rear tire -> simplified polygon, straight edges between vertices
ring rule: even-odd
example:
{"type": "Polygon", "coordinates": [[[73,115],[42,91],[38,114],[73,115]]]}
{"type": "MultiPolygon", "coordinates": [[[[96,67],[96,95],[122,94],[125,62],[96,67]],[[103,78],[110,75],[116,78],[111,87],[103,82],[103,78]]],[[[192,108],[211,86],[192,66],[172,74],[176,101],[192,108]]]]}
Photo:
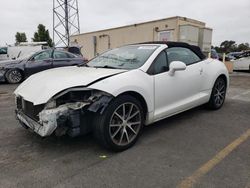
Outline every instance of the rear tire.
{"type": "Polygon", "coordinates": [[[135,144],[139,137],[143,126],[144,120],[144,116],[142,107],[139,101],[133,97],[128,95],[124,95],[114,99],[109,105],[102,115],[97,115],[94,119],[94,133],[95,137],[101,145],[108,149],[118,152],[123,151],[131,147],[135,144]]]}
{"type": "Polygon", "coordinates": [[[15,84],[19,83],[23,80],[23,76],[20,70],[16,69],[10,69],[12,70],[8,70],[6,74],[6,78],[7,82],[11,84],[15,84]]]}
{"type": "Polygon", "coordinates": [[[225,100],[226,94],[226,87],[227,89],[226,81],[221,77],[219,77],[216,81],[212,90],[212,92],[210,98],[210,99],[207,105],[208,105],[209,108],[213,110],[217,110],[221,108],[223,105],[225,100]]]}

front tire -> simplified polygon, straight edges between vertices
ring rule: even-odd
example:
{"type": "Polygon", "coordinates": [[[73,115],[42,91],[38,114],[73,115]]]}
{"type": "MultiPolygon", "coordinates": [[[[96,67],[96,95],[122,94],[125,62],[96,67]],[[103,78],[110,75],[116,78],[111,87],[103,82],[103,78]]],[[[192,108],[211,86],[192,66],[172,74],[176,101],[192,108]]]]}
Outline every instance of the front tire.
{"type": "Polygon", "coordinates": [[[123,95],[113,100],[102,115],[98,115],[94,119],[94,133],[95,137],[99,142],[102,145],[108,149],[115,151],[123,151],[131,147],[135,144],[139,137],[143,126],[144,120],[144,116],[142,108],[140,102],[133,97],[128,95],[123,95]]]}
{"type": "Polygon", "coordinates": [[[226,81],[221,77],[219,77],[216,81],[212,90],[212,91],[209,102],[208,103],[208,107],[213,110],[217,110],[221,108],[223,105],[225,100],[226,94],[226,87],[227,89],[226,81]]]}
{"type": "Polygon", "coordinates": [[[8,70],[6,74],[6,78],[7,82],[11,84],[15,84],[19,83],[23,80],[23,76],[21,72],[22,71],[20,71],[17,69],[10,69],[12,70],[8,70]]]}

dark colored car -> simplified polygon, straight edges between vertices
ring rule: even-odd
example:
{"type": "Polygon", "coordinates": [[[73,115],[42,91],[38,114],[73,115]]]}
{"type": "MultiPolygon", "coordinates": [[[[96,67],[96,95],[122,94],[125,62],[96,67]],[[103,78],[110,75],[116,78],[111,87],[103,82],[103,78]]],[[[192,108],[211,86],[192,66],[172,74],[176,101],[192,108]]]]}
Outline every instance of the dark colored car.
{"type": "Polygon", "coordinates": [[[84,61],[83,57],[64,51],[62,51],[54,49],[47,49],[49,50],[44,50],[36,53],[27,58],[20,60],[8,61],[4,61],[0,62],[0,81],[6,81],[11,84],[18,83],[22,81],[33,74],[49,69],[53,68],[78,65],[84,63],[84,61]]]}

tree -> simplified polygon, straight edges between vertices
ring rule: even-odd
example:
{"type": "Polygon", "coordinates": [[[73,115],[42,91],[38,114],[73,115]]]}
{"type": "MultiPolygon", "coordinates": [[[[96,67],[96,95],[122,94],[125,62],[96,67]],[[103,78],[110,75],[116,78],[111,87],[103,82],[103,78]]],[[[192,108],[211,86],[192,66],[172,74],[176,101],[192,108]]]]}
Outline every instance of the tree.
{"type": "Polygon", "coordinates": [[[37,28],[38,28],[38,31],[34,33],[34,38],[32,38],[33,42],[47,42],[50,47],[54,46],[53,45],[52,40],[49,34],[49,30],[46,30],[46,27],[44,25],[40,24],[39,24],[37,28]]]}
{"type": "Polygon", "coordinates": [[[249,43],[242,43],[238,45],[237,50],[237,51],[241,51],[250,50],[250,48],[249,43]]]}
{"type": "Polygon", "coordinates": [[[222,52],[227,53],[234,51],[238,50],[237,49],[237,45],[235,41],[229,40],[231,41],[225,40],[227,41],[222,42],[220,46],[222,52]]]}
{"type": "Polygon", "coordinates": [[[27,42],[27,38],[25,33],[23,33],[17,32],[15,36],[16,42],[16,44],[23,42],[27,42]]]}
{"type": "Polygon", "coordinates": [[[238,45],[237,45],[235,41],[229,40],[225,40],[227,41],[222,42],[219,47],[217,46],[212,46],[212,49],[214,49],[219,53],[224,53],[237,52],[235,51],[239,52],[247,50],[250,50],[250,46],[249,43],[242,43],[238,45]]]}

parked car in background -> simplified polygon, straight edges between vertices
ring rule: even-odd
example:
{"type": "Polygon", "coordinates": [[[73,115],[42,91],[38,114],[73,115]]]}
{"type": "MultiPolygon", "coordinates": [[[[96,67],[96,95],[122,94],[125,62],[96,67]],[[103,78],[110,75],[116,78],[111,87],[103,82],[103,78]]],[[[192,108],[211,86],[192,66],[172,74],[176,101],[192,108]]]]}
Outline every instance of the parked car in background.
{"type": "Polygon", "coordinates": [[[242,53],[243,52],[231,52],[227,54],[227,58],[228,57],[232,60],[234,60],[238,58],[242,53]]]}
{"type": "Polygon", "coordinates": [[[28,77],[34,74],[48,69],[60,67],[78,65],[84,63],[84,59],[81,57],[71,53],[63,51],[53,49],[49,49],[47,50],[43,50],[36,53],[26,58],[9,61],[4,61],[0,62],[0,81],[6,81],[9,83],[13,84],[18,83],[22,81],[28,77]]]}
{"type": "Polygon", "coordinates": [[[233,68],[234,66],[233,70],[246,70],[250,72],[250,51],[246,51],[246,52],[241,53],[238,57],[237,59],[233,60],[233,68]]]}
{"type": "Polygon", "coordinates": [[[218,60],[208,59],[204,56],[199,47],[189,45],[185,43],[165,42],[150,42],[152,43],[138,44],[125,46],[108,51],[81,66],[67,67],[44,71],[30,77],[16,89],[15,93],[16,97],[16,114],[18,119],[23,126],[32,130],[43,137],[49,136],[54,133],[59,136],[68,135],[73,137],[93,132],[100,144],[112,150],[119,151],[123,151],[134,145],[138,138],[144,125],[148,125],[168,117],[206,103],[208,107],[215,110],[221,108],[224,102],[229,82],[228,72],[224,64],[218,60]]]}

